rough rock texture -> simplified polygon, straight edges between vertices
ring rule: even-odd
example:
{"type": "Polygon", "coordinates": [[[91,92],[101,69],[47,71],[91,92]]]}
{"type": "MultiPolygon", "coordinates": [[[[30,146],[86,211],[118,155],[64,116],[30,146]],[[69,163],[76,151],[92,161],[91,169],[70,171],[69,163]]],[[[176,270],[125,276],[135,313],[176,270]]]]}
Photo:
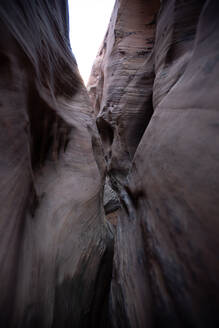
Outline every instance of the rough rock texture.
{"type": "Polygon", "coordinates": [[[97,123],[104,147],[105,155],[109,167],[108,172],[117,169],[117,179],[121,175],[121,180],[127,173],[129,166],[137,145],[151,116],[152,112],[145,111],[145,107],[149,103],[151,106],[151,90],[148,86],[152,80],[150,75],[146,76],[145,70],[151,70],[148,65],[144,70],[140,69],[145,61],[150,55],[153,47],[155,28],[155,15],[159,7],[160,2],[152,0],[148,1],[136,0],[138,1],[126,0],[121,1],[116,1],[110,24],[103,43],[98,55],[88,83],[88,88],[91,99],[97,114],[97,123]]]}
{"type": "Polygon", "coordinates": [[[113,327],[127,328],[162,327],[219,327],[219,263],[218,259],[219,239],[219,162],[218,151],[219,147],[218,122],[219,86],[218,82],[219,70],[219,3],[215,0],[163,0],[156,22],[156,34],[154,15],[158,10],[159,4],[154,1],[129,1],[117,0],[106,37],[97,59],[89,84],[89,92],[97,113],[97,123],[104,147],[108,168],[108,174],[115,189],[119,195],[124,208],[120,211],[116,237],[113,276],[111,287],[111,315],[113,327]]]}
{"type": "Polygon", "coordinates": [[[0,125],[0,179],[1,183],[0,198],[0,327],[32,327],[106,327],[108,293],[109,295],[113,253],[112,244],[113,236],[109,224],[104,220],[103,199],[104,163],[99,143],[99,139],[92,115],[92,110],[86,90],[80,79],[75,62],[70,49],[68,38],[67,1],[10,1],[0,3],[0,46],[0,92],[1,96],[0,125]]]}
{"type": "Polygon", "coordinates": [[[105,181],[104,188],[104,196],[103,200],[104,208],[106,214],[109,214],[118,210],[121,206],[119,199],[116,192],[112,189],[110,185],[110,181],[108,177],[107,176],[105,181]]]}

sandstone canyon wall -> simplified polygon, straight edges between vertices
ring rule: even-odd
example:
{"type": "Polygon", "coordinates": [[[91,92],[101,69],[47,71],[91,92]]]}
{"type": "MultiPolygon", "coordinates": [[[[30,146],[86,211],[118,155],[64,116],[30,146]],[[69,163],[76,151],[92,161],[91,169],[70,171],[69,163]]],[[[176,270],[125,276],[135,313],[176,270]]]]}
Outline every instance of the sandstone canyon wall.
{"type": "Polygon", "coordinates": [[[108,173],[112,185],[119,195],[122,205],[117,226],[111,290],[111,315],[113,327],[219,327],[219,280],[219,263],[218,258],[219,236],[219,163],[218,154],[219,146],[218,121],[219,85],[218,81],[219,71],[219,22],[218,18],[219,2],[214,0],[204,1],[189,0],[183,1],[169,0],[163,1],[158,12],[159,3],[155,1],[133,1],[117,0],[115,6],[108,31],[93,68],[88,87],[97,117],[97,124],[103,143],[108,173]]]}
{"type": "Polygon", "coordinates": [[[106,312],[111,276],[113,235],[109,224],[105,221],[102,197],[104,169],[99,139],[92,115],[92,111],[87,92],[80,78],[68,41],[68,28],[67,1],[6,1],[0,3],[0,29],[1,33],[0,66],[1,103],[0,118],[0,179],[1,183],[0,200],[0,327],[40,328],[47,327],[100,327],[104,325],[101,314],[106,312]]]}
{"type": "Polygon", "coordinates": [[[219,135],[218,92],[219,60],[219,3],[215,0],[117,0],[112,15],[107,33],[94,65],[88,86],[89,96],[80,77],[69,43],[67,1],[21,0],[9,0],[0,2],[0,94],[0,182],[0,328],[56,328],[64,327],[87,328],[138,328],[219,327],[219,263],[218,259],[219,239],[219,135]],[[105,219],[105,215],[116,210],[118,221],[115,228],[105,219]]]}

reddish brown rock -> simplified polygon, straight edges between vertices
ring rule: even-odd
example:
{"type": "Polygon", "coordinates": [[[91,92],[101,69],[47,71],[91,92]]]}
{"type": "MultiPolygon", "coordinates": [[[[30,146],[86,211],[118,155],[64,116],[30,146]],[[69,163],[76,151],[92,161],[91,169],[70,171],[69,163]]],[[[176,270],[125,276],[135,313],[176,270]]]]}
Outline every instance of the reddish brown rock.
{"type": "Polygon", "coordinates": [[[139,328],[182,327],[219,327],[219,274],[218,249],[219,186],[218,127],[219,23],[218,19],[219,5],[217,0],[164,0],[160,8],[159,1],[131,1],[117,0],[106,37],[97,59],[89,84],[90,94],[97,116],[97,123],[103,146],[102,150],[87,92],[81,81],[68,41],[67,2],[55,0],[51,2],[25,0],[21,1],[9,0],[0,3],[0,90],[1,98],[0,125],[0,181],[0,327],[8,328],[91,327],[139,328]],[[118,219],[113,261],[113,233],[111,225],[104,219],[104,204],[106,213],[109,207],[103,196],[106,169],[112,185],[122,204],[122,209],[112,214],[112,201],[109,214],[113,224],[118,219]]]}
{"type": "Polygon", "coordinates": [[[133,2],[117,0],[104,46],[105,51],[101,63],[103,87],[97,83],[97,100],[100,94],[97,122],[103,142],[108,163],[108,172],[124,206],[119,215],[115,247],[114,266],[111,288],[111,316],[114,327],[219,327],[219,285],[218,281],[219,271],[218,251],[219,245],[219,162],[218,153],[219,145],[218,124],[219,114],[218,110],[219,96],[218,89],[219,61],[219,22],[218,17],[219,5],[216,0],[201,1],[191,0],[182,1],[170,0],[162,1],[162,6],[157,18],[155,39],[151,30],[140,28],[141,15],[136,13],[137,4],[144,9],[144,20],[148,23],[146,12],[151,9],[150,2],[141,1],[133,2]],[[153,52],[144,60],[139,60],[131,54],[137,54],[136,44],[139,44],[139,31],[142,32],[142,49],[146,49],[147,44],[143,42],[150,35],[154,44],[153,52]],[[129,36],[132,40],[124,50],[123,46],[129,36]],[[138,31],[130,36],[126,31],[138,31]]]}
{"type": "Polygon", "coordinates": [[[67,14],[67,1],[57,1],[52,2],[38,1],[11,1],[1,2],[0,7],[1,24],[0,51],[0,90],[1,98],[0,125],[0,179],[1,183],[0,202],[0,327],[96,327],[102,327],[106,318],[112,263],[112,232],[109,225],[104,219],[102,188],[104,177],[103,161],[88,95],[79,75],[76,64],[71,52],[68,37],[67,14]]]}
{"type": "Polygon", "coordinates": [[[147,66],[143,71],[140,67],[150,55],[153,47],[155,28],[155,15],[159,7],[159,1],[146,1],[138,0],[134,2],[130,0],[126,1],[116,1],[107,33],[94,65],[88,85],[88,89],[97,114],[97,123],[100,134],[102,138],[105,154],[110,171],[117,170],[117,178],[126,175],[132,158],[138,143],[151,116],[152,112],[145,112],[145,107],[148,103],[151,104],[151,98],[152,94],[151,89],[147,87],[153,77],[145,73],[151,70],[151,66],[147,66]]]}

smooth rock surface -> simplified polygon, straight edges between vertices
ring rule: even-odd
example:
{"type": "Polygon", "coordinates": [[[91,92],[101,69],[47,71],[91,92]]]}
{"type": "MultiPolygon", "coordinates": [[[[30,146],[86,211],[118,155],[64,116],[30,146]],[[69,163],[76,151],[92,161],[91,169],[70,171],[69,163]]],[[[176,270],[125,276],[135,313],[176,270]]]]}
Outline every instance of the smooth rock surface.
{"type": "Polygon", "coordinates": [[[90,103],[87,92],[80,78],[75,61],[71,52],[68,37],[67,1],[56,1],[51,2],[39,1],[11,1],[1,2],[0,9],[1,22],[0,27],[0,91],[1,97],[0,126],[0,179],[1,183],[0,200],[0,327],[40,328],[47,327],[98,327],[107,326],[107,307],[111,276],[113,249],[113,236],[110,226],[104,218],[103,200],[104,164],[99,139],[92,115],[93,110],[90,103]]]}
{"type": "MultiPolygon", "coordinates": [[[[91,98],[96,107],[97,123],[104,147],[108,168],[108,173],[124,207],[119,214],[115,246],[113,277],[111,287],[111,315],[113,327],[175,327],[219,327],[219,263],[218,259],[219,239],[219,132],[218,128],[219,112],[219,86],[218,82],[219,70],[219,22],[218,18],[219,6],[218,1],[214,0],[203,1],[193,0],[180,1],[172,0],[163,1],[157,17],[156,30],[154,35],[155,25],[149,24],[151,17],[151,1],[127,1],[117,0],[104,43],[102,57],[100,52],[94,69],[101,72],[99,80],[91,76],[91,98]],[[140,60],[137,56],[139,41],[141,39],[141,51],[146,50],[148,37],[154,45],[153,49],[140,60]],[[147,22],[147,26],[138,25],[142,22],[147,22]]],[[[153,14],[158,10],[153,1],[153,14]]]]}
{"type": "Polygon", "coordinates": [[[217,0],[165,0],[161,2],[152,0],[117,0],[105,39],[97,57],[89,83],[89,96],[82,82],[69,44],[68,29],[67,0],[48,1],[10,0],[0,2],[0,182],[0,328],[58,328],[63,327],[88,328],[176,328],[180,327],[219,328],[219,263],[218,259],[219,239],[219,92],[219,22],[218,18],[219,4],[217,0]],[[104,218],[109,204],[111,220],[116,227],[115,245],[113,239],[114,227],[104,218]],[[118,197],[122,208],[113,212],[111,200],[118,197]],[[105,200],[103,194],[107,179],[115,192],[105,188],[105,200]]]}

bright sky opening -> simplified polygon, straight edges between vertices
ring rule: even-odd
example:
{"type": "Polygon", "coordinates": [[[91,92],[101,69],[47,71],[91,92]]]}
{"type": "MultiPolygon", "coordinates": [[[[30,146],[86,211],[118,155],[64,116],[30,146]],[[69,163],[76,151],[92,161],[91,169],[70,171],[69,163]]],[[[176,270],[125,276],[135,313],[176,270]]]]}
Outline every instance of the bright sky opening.
{"type": "Polygon", "coordinates": [[[84,81],[86,85],[87,84],[93,63],[103,40],[109,23],[115,1],[116,0],[69,0],[69,8],[70,30],[70,38],[72,50],[74,54],[78,64],[79,70],[84,81]]]}

